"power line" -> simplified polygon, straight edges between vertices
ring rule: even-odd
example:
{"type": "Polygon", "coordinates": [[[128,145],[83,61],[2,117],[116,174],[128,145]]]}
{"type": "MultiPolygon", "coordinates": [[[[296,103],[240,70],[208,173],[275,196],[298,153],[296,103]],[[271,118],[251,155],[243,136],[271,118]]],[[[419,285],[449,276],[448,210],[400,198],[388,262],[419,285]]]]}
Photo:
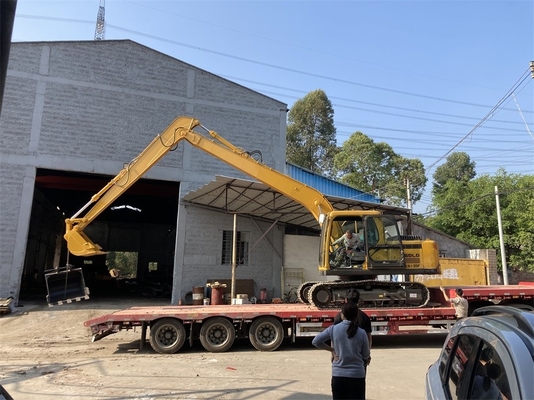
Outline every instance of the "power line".
{"type": "MultiPolygon", "coordinates": [[[[150,34],[145,33],[111,24],[105,26],[121,31],[137,35],[183,47],[241,61],[284,71],[350,85],[362,87],[415,97],[432,100],[450,103],[466,105],[477,107],[488,107],[485,105],[467,102],[414,93],[400,90],[392,89],[374,85],[370,85],[358,82],[328,76],[282,66],[238,56],[185,43],[150,34]]],[[[23,14],[17,14],[17,17],[36,19],[51,20],[67,22],[84,23],[88,23],[88,21],[67,18],[51,17],[45,17],[23,14]]]]}
{"type": "Polygon", "coordinates": [[[446,157],[468,137],[477,129],[487,120],[492,117],[493,113],[497,111],[500,106],[513,94],[514,90],[520,86],[525,80],[529,78],[529,69],[527,69],[514,85],[508,91],[490,111],[483,117],[479,123],[478,123],[456,144],[444,155],[435,162],[428,167],[428,172],[440,161],[446,157]]]}
{"type": "MultiPolygon", "coordinates": [[[[369,102],[340,97],[328,96],[331,99],[335,99],[349,102],[382,107],[406,111],[436,115],[455,117],[459,118],[474,119],[478,120],[480,118],[474,117],[470,117],[427,111],[413,109],[369,102]]],[[[302,90],[294,89],[277,85],[270,84],[228,75],[220,75],[228,80],[250,83],[273,88],[280,89],[303,94],[307,94],[309,92],[302,90]]],[[[280,93],[272,92],[267,92],[275,95],[299,99],[300,97],[296,96],[292,96],[280,93]]],[[[521,122],[496,120],[492,122],[500,122],[521,124],[521,122]]],[[[476,104],[472,105],[485,108],[489,107],[488,105],[476,104]]],[[[534,113],[532,110],[524,110],[525,113],[534,113]]],[[[515,111],[514,107],[503,110],[515,111]]],[[[349,108],[348,106],[342,105],[338,106],[349,108]]],[[[452,99],[451,102],[455,102],[452,99]]]]}
{"type": "MultiPolygon", "coordinates": [[[[493,192],[492,193],[488,193],[475,198],[458,203],[456,203],[453,205],[436,209],[435,210],[419,214],[424,216],[427,215],[437,214],[438,212],[442,212],[444,211],[457,209],[463,207],[467,205],[491,196],[491,197],[495,195],[493,192]]],[[[534,190],[534,187],[528,187],[524,188],[520,188],[503,192],[499,191],[499,195],[507,195],[518,192],[530,190],[534,190]]]]}

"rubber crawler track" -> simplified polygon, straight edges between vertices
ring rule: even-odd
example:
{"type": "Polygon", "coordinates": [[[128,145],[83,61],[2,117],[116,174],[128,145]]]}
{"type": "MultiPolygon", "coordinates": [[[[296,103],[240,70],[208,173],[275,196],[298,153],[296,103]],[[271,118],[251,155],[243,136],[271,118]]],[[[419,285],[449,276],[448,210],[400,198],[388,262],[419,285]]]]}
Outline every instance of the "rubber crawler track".
{"type": "Polygon", "coordinates": [[[360,293],[360,298],[363,302],[362,307],[367,309],[372,308],[418,308],[426,306],[429,300],[429,291],[427,287],[421,283],[411,282],[391,282],[372,280],[365,280],[363,281],[333,281],[315,282],[307,292],[307,302],[319,308],[339,308],[340,302],[335,300],[336,296],[331,294],[335,292],[339,294],[345,292],[351,288],[357,289],[360,293]],[[381,300],[388,304],[382,305],[377,305],[370,302],[365,302],[365,292],[371,289],[382,289],[392,294],[390,302],[387,298],[381,300]],[[419,290],[421,294],[421,301],[417,304],[406,305],[397,295],[407,289],[419,290]],[[317,295],[319,292],[326,293],[331,293],[328,297],[328,301],[317,301],[317,295]],[[400,289],[400,292],[393,291],[390,289],[400,289]]]}

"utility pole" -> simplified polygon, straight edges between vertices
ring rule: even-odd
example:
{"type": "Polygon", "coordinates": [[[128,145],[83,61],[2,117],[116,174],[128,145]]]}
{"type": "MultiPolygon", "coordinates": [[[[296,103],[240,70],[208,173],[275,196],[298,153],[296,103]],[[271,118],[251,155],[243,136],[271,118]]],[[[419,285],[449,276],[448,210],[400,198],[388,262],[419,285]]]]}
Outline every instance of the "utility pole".
{"type": "Polygon", "coordinates": [[[410,189],[409,178],[405,178],[405,182],[407,194],[407,207],[409,210],[408,223],[407,225],[408,235],[412,235],[412,206],[410,189]]]}
{"type": "Polygon", "coordinates": [[[503,281],[504,285],[508,285],[508,278],[506,258],[504,242],[503,235],[502,221],[501,219],[500,206],[498,188],[499,187],[495,186],[496,206],[497,210],[498,224],[499,236],[501,255],[503,274],[503,281]]]}
{"type": "Polygon", "coordinates": [[[238,257],[237,252],[237,213],[234,213],[233,226],[233,233],[232,250],[231,273],[231,302],[233,302],[236,297],[236,279],[237,257],[238,257]]]}

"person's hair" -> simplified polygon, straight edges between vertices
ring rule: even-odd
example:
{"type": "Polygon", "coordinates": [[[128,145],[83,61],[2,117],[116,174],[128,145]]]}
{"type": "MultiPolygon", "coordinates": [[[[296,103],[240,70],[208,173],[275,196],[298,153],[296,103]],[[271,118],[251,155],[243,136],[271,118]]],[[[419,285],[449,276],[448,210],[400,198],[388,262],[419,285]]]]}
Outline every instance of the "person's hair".
{"type": "Polygon", "coordinates": [[[488,376],[484,377],[483,386],[484,390],[487,391],[490,389],[491,385],[492,379],[494,380],[498,378],[499,377],[501,373],[501,369],[499,365],[494,363],[491,363],[486,366],[486,371],[487,375],[488,376]]]}
{"type": "Polygon", "coordinates": [[[489,347],[485,347],[482,351],[480,358],[482,361],[486,362],[490,361],[493,357],[494,356],[494,352],[492,348],[489,347]]]}
{"type": "Polygon", "coordinates": [[[341,311],[346,320],[350,321],[349,327],[347,329],[347,334],[348,338],[352,338],[356,333],[358,329],[357,319],[358,313],[358,307],[353,301],[343,304],[341,311]]]}
{"type": "Polygon", "coordinates": [[[347,289],[346,294],[346,298],[348,302],[353,302],[357,305],[358,305],[360,297],[360,293],[357,289],[353,288],[349,288],[351,289],[347,289]]]}
{"type": "Polygon", "coordinates": [[[463,290],[461,288],[457,288],[455,291],[457,295],[462,296],[463,296],[463,290]]]}

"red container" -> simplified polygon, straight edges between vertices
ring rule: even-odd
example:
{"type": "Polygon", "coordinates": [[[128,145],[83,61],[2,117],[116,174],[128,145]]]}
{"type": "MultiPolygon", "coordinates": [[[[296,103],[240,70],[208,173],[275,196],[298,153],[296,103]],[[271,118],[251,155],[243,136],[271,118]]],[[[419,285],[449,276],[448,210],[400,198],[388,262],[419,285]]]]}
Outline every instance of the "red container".
{"type": "Polygon", "coordinates": [[[264,288],[263,287],[260,291],[260,294],[259,303],[263,304],[267,303],[267,290],[264,288]]]}
{"type": "Polygon", "coordinates": [[[224,304],[224,287],[212,287],[211,290],[211,305],[220,305],[224,304]]]}
{"type": "Polygon", "coordinates": [[[204,287],[200,287],[195,287],[193,288],[192,297],[192,304],[195,305],[203,305],[204,293],[204,287]]]}

